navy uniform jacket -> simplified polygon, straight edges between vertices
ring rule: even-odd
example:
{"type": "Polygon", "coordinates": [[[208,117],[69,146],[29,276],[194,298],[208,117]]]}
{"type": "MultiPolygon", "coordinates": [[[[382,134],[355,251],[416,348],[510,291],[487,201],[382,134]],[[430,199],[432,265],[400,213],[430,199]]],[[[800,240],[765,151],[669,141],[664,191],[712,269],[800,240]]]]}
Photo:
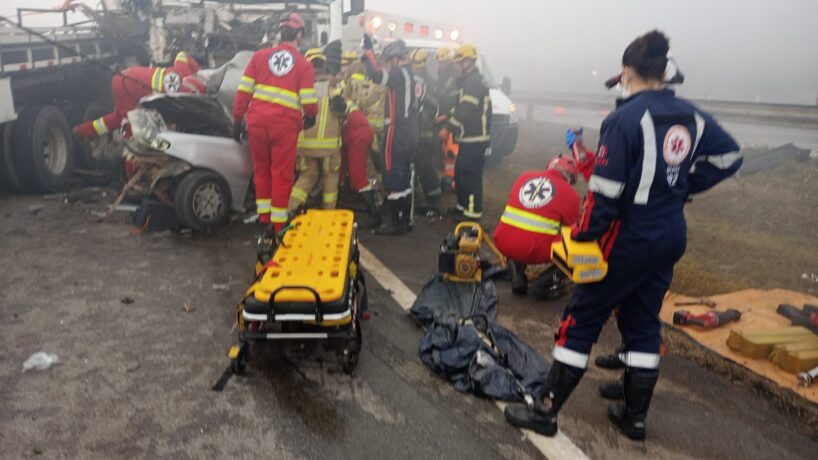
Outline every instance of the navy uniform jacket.
{"type": "Polygon", "coordinates": [[[618,102],[617,107],[602,123],[596,167],[590,179],[580,225],[574,236],[579,241],[598,241],[609,262],[620,262],[624,259],[634,263],[657,259],[675,262],[684,253],[686,242],[686,225],[682,208],[689,195],[705,191],[735,173],[743,163],[738,144],[712,117],[685,100],[675,97],[673,90],[665,90],[645,91],[618,102]]]}

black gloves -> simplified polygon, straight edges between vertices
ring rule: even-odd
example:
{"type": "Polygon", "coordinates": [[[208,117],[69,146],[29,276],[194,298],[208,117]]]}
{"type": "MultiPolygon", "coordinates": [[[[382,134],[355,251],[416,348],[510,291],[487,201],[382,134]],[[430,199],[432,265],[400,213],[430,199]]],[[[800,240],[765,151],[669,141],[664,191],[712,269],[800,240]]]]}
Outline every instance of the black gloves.
{"type": "Polygon", "coordinates": [[[233,132],[233,138],[237,141],[235,142],[241,143],[241,139],[245,131],[245,125],[244,120],[238,120],[234,121],[233,132]]]}
{"type": "Polygon", "coordinates": [[[304,116],[303,121],[304,126],[304,130],[310,129],[311,127],[315,126],[316,122],[316,117],[314,116],[308,117],[310,116],[304,116]]]}
{"type": "Polygon", "coordinates": [[[373,43],[370,35],[369,34],[365,34],[364,33],[362,46],[364,50],[372,50],[373,48],[373,43]]]}

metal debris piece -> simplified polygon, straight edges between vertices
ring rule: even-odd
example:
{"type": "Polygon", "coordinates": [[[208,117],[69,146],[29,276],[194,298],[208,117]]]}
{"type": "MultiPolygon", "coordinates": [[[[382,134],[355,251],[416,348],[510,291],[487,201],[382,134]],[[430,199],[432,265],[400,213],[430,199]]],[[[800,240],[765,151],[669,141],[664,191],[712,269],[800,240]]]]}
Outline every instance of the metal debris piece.
{"type": "Polygon", "coordinates": [[[190,301],[186,301],[183,307],[183,311],[187,312],[185,313],[190,313],[194,311],[196,309],[195,308],[190,301]]]}
{"type": "Polygon", "coordinates": [[[34,205],[30,205],[27,210],[32,214],[36,214],[45,209],[45,204],[38,204],[34,205]]]}
{"type": "Polygon", "coordinates": [[[126,296],[126,297],[121,298],[120,301],[123,305],[129,305],[135,303],[135,301],[133,298],[129,297],[126,296]]]}

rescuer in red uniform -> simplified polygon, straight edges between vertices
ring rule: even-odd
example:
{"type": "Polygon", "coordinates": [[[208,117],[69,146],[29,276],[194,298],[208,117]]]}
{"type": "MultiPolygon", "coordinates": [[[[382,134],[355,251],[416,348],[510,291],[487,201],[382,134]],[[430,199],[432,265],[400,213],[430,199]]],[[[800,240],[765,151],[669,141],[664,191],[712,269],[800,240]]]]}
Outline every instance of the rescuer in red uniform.
{"type": "Polygon", "coordinates": [[[293,185],[299,131],[314,125],[318,110],[313,67],[298,51],[305,28],[305,22],[298,13],[285,13],[280,22],[281,43],[274,47],[256,51],[248,64],[238,88],[233,109],[234,135],[238,141],[246,126],[248,141],[253,160],[257,211],[260,223],[271,223],[276,233],[282,229],[287,220],[288,203],[293,185]]]}
{"type": "Polygon", "coordinates": [[[369,222],[361,227],[366,228],[375,228],[381,224],[380,212],[372,185],[367,174],[368,160],[374,137],[374,133],[365,114],[351,101],[345,101],[341,96],[337,96],[332,99],[330,109],[342,120],[341,133],[342,143],[341,150],[342,162],[346,169],[342,174],[348,174],[351,187],[360,196],[366,207],[369,217],[369,222]]]}
{"type": "Polygon", "coordinates": [[[577,181],[578,172],[574,159],[566,156],[557,156],[549,162],[545,171],[527,171],[517,178],[510,192],[507,205],[493,235],[498,250],[509,259],[512,276],[512,289],[517,294],[525,294],[527,287],[527,280],[525,276],[526,265],[536,265],[550,262],[551,244],[559,239],[559,226],[571,226],[579,220],[580,198],[572,187],[577,181]]]}
{"type": "Polygon", "coordinates": [[[186,52],[179,52],[175,59],[173,67],[144,67],[136,66],[127,68],[112,78],[112,92],[115,108],[113,112],[96,119],[80,124],[74,128],[74,133],[85,140],[89,141],[106,134],[120,127],[128,112],[136,107],[142,98],[150,95],[159,93],[194,92],[192,88],[204,86],[198,82],[194,83],[191,79],[188,85],[184,85],[183,81],[189,77],[195,78],[195,74],[199,71],[199,66],[195,59],[186,52]]]}

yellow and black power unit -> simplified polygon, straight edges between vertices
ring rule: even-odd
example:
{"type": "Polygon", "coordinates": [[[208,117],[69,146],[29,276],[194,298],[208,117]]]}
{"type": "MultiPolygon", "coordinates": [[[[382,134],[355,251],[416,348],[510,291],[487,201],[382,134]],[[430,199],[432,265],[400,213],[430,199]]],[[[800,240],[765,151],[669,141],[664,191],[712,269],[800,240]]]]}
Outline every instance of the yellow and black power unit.
{"type": "Polygon", "coordinates": [[[572,239],[570,227],[562,227],[561,232],[561,241],[554,242],[551,247],[551,254],[552,262],[575,283],[579,284],[596,282],[604,279],[607,273],[608,265],[604,258],[598,242],[579,242],[572,239]]]}
{"type": "Polygon", "coordinates": [[[462,222],[456,226],[454,232],[446,237],[440,248],[438,265],[440,271],[448,281],[481,283],[482,281],[484,263],[495,264],[505,267],[506,259],[499,251],[480,225],[474,222],[462,222]],[[489,250],[497,256],[497,260],[492,262],[483,260],[480,253],[483,243],[487,246],[489,250]]]}

